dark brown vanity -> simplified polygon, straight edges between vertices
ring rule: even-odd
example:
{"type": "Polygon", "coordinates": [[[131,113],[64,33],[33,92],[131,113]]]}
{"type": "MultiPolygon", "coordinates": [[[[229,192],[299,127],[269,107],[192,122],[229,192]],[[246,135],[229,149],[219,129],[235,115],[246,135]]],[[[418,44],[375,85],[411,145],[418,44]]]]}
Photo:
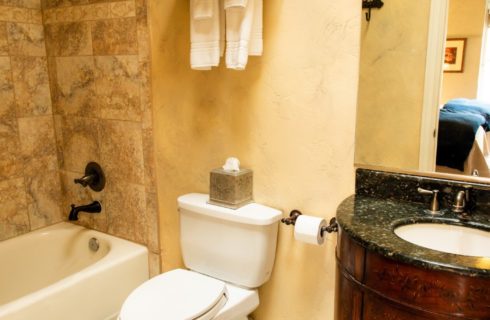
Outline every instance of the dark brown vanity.
{"type": "MultiPolygon", "coordinates": [[[[343,201],[337,212],[337,220],[340,227],[336,248],[337,268],[335,319],[395,320],[440,319],[490,319],[490,257],[473,257],[446,253],[417,246],[398,238],[392,230],[399,225],[427,222],[470,226],[477,229],[490,230],[490,215],[475,211],[469,220],[461,220],[459,216],[449,211],[440,217],[429,216],[426,211],[429,199],[425,199],[416,194],[417,187],[423,187],[444,190],[441,199],[441,207],[447,207],[453,196],[464,186],[456,182],[364,170],[357,170],[356,194],[343,201]],[[413,190],[413,196],[409,195],[409,190],[413,190]]],[[[474,196],[476,201],[486,201],[478,207],[486,213],[487,194],[475,187],[474,196]]]]}

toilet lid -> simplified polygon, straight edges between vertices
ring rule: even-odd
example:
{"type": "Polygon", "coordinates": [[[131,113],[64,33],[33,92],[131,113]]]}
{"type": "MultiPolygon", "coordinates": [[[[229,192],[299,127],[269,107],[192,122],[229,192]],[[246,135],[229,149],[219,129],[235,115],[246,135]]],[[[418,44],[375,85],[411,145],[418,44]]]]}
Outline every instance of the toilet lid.
{"type": "Polygon", "coordinates": [[[226,287],[224,282],[198,273],[181,269],[177,269],[162,274],[147,281],[133,291],[127,298],[123,305],[119,316],[120,320],[138,320],[169,319],[176,320],[209,319],[213,317],[226,302],[226,287]]]}

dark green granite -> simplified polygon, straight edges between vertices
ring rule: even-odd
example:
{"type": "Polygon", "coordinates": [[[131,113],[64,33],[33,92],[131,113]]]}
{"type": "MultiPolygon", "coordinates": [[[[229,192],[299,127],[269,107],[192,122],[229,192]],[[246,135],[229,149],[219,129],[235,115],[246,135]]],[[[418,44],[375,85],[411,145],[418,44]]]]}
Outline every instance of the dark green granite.
{"type": "MultiPolygon", "coordinates": [[[[435,217],[425,212],[428,207],[429,198],[425,203],[415,202],[407,193],[417,194],[416,187],[412,181],[407,182],[402,178],[393,179],[395,174],[376,171],[377,183],[369,182],[377,191],[372,191],[357,175],[356,188],[357,194],[345,199],[337,209],[337,221],[343,231],[347,233],[358,242],[369,250],[379,253],[386,257],[406,263],[430,269],[443,270],[469,276],[490,277],[490,258],[481,258],[445,253],[411,244],[395,235],[393,231],[396,226],[406,224],[426,222],[434,222],[469,226],[490,231],[490,215],[480,208],[488,208],[488,203],[478,206],[479,210],[472,212],[468,220],[462,219],[457,215],[446,209],[444,215],[435,217]],[[388,196],[384,198],[380,189],[387,189],[388,196]],[[385,180],[383,174],[389,175],[385,180]],[[359,194],[359,188],[364,190],[359,194]],[[409,185],[406,189],[402,185],[409,185]],[[391,183],[397,183],[396,187],[391,183]]],[[[425,177],[418,182],[426,185],[431,183],[425,177]]],[[[360,178],[368,176],[372,178],[371,173],[360,178]]],[[[445,183],[438,181],[434,183],[445,183]]]]}

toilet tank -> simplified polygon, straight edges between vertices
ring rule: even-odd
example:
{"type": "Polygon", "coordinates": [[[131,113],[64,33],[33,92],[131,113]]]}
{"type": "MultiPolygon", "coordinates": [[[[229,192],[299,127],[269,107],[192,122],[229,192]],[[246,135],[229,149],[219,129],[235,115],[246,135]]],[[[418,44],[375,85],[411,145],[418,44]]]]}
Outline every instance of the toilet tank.
{"type": "Polygon", "coordinates": [[[258,287],[269,280],[273,267],[275,258],[278,226],[278,222],[281,216],[281,211],[255,203],[249,204],[235,210],[208,204],[208,195],[194,193],[182,196],[178,198],[180,217],[180,231],[182,255],[187,268],[231,283],[250,288],[258,287]]]}

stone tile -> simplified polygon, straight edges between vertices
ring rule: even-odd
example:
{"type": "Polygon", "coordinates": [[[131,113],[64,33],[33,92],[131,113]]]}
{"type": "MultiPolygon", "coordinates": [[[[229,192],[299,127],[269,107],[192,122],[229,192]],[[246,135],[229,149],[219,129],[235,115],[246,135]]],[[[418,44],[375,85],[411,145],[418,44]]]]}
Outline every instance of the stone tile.
{"type": "Polygon", "coordinates": [[[18,178],[16,179],[0,181],[0,201],[2,210],[0,210],[0,241],[16,236],[20,235],[29,231],[29,220],[27,210],[26,195],[24,182],[24,178],[18,178]]]}
{"type": "Polygon", "coordinates": [[[101,118],[110,119],[126,120],[141,121],[140,92],[140,77],[138,60],[137,56],[104,56],[102,57],[95,57],[96,77],[96,86],[101,118]]]}
{"type": "Polygon", "coordinates": [[[96,4],[85,6],[81,8],[83,13],[82,14],[83,17],[82,20],[94,20],[109,19],[110,17],[110,4],[108,3],[102,3],[100,4],[96,4]]]}
{"type": "Polygon", "coordinates": [[[0,56],[5,56],[9,55],[8,40],[7,25],[8,24],[4,22],[0,22],[0,56]]]}
{"type": "Polygon", "coordinates": [[[52,113],[55,114],[60,114],[60,113],[55,102],[58,96],[57,79],[57,71],[56,58],[48,55],[47,59],[48,69],[49,87],[51,95],[52,105],[52,113]]]}
{"type": "Polygon", "coordinates": [[[31,168],[32,170],[31,174],[27,174],[25,178],[26,183],[28,210],[30,220],[31,230],[40,228],[59,222],[63,220],[60,207],[61,201],[61,194],[60,179],[58,170],[44,171],[43,168],[31,168]]]}
{"type": "Polygon", "coordinates": [[[46,54],[44,37],[43,26],[41,25],[17,23],[7,23],[7,27],[9,46],[9,51],[10,55],[39,56],[45,56],[46,54]]]}
{"type": "Polygon", "coordinates": [[[0,3],[0,21],[12,22],[29,23],[35,23],[41,25],[42,23],[42,15],[40,9],[35,9],[23,8],[7,6],[2,6],[0,3]]]}
{"type": "Polygon", "coordinates": [[[28,175],[34,175],[37,170],[46,171],[53,171],[58,169],[57,165],[55,140],[54,131],[54,125],[52,116],[40,116],[38,117],[18,118],[19,132],[21,151],[23,159],[25,174],[28,175]]]}
{"type": "Polygon", "coordinates": [[[144,163],[144,173],[145,185],[147,192],[156,193],[156,177],[155,154],[153,136],[153,131],[151,127],[142,130],[143,143],[144,163]]]}
{"type": "Polygon", "coordinates": [[[73,23],[69,23],[51,24],[46,26],[46,43],[48,55],[53,56],[62,56],[85,55],[92,55],[92,47],[90,26],[88,22],[75,22],[73,23]]]}
{"type": "MultiPolygon", "coordinates": [[[[22,176],[23,172],[23,166],[22,157],[19,150],[20,146],[19,137],[18,139],[17,131],[10,133],[0,133],[0,180],[9,179],[22,176]]],[[[3,126],[3,118],[0,122],[0,126],[3,126]]],[[[2,116],[1,111],[0,112],[0,116],[2,116]]]]}
{"type": "Polygon", "coordinates": [[[134,17],[136,13],[135,8],[135,4],[134,0],[130,0],[132,1],[120,1],[109,3],[110,7],[110,14],[112,18],[134,17]]]}
{"type": "Polygon", "coordinates": [[[145,21],[145,23],[146,23],[148,12],[148,4],[147,0],[134,0],[135,6],[136,16],[138,20],[138,24],[141,21],[145,21]]]}
{"type": "Polygon", "coordinates": [[[94,54],[96,55],[127,54],[138,54],[136,20],[135,18],[125,18],[123,19],[117,19],[94,21],[92,26],[92,38],[94,54]]]}
{"type": "Polygon", "coordinates": [[[98,138],[99,128],[99,120],[90,118],[76,117],[71,116],[67,117],[62,116],[60,126],[61,126],[63,161],[63,169],[74,172],[79,172],[83,173],[86,164],[92,161],[99,162],[100,154],[98,138]]]}
{"type": "Polygon", "coordinates": [[[11,66],[9,57],[0,57],[0,143],[0,180],[18,177],[22,174],[23,167],[20,151],[20,144],[18,136],[18,132],[16,115],[16,111],[14,99],[14,91],[11,74],[11,66]]]}
{"type": "Polygon", "coordinates": [[[148,260],[149,266],[149,274],[150,278],[152,278],[160,274],[161,272],[160,259],[160,255],[155,253],[149,252],[148,260]]]}
{"type": "Polygon", "coordinates": [[[41,1],[39,0],[0,0],[0,5],[10,6],[15,7],[19,7],[35,9],[40,9],[41,7],[41,1]]]}
{"type": "Polygon", "coordinates": [[[29,10],[24,8],[19,8],[7,6],[0,5],[0,21],[13,22],[29,22],[30,14],[29,10]]]}
{"type": "Polygon", "coordinates": [[[160,245],[159,244],[159,219],[158,212],[157,193],[151,193],[147,192],[146,195],[146,210],[145,210],[147,218],[146,217],[148,232],[148,236],[147,243],[148,249],[152,252],[159,252],[160,245]]]}
{"type": "Polygon", "coordinates": [[[146,244],[148,236],[148,226],[145,213],[146,203],[144,186],[130,183],[123,180],[113,179],[109,176],[107,187],[105,191],[105,204],[108,220],[108,233],[142,244],[146,244]]]}
{"type": "Polygon", "coordinates": [[[64,168],[63,146],[63,136],[62,132],[63,120],[63,116],[58,115],[54,115],[53,118],[54,128],[55,134],[56,148],[57,154],[58,168],[60,169],[64,168]]]}
{"type": "Polygon", "coordinates": [[[151,91],[150,68],[149,61],[141,60],[139,62],[139,67],[141,75],[140,77],[141,81],[140,90],[140,101],[141,109],[143,114],[142,119],[142,127],[145,129],[151,129],[153,125],[153,116],[151,96],[151,91]]]}
{"type": "Polygon", "coordinates": [[[64,57],[62,58],[56,58],[56,88],[54,101],[58,113],[64,115],[73,115],[96,116],[95,81],[95,70],[93,57],[64,57]]]}
{"type": "Polygon", "coordinates": [[[151,52],[150,45],[149,31],[145,21],[142,23],[138,22],[137,29],[138,53],[140,60],[141,61],[145,61],[149,66],[150,56],[150,50],[151,52]]]}
{"type": "Polygon", "coordinates": [[[17,116],[22,117],[52,114],[47,63],[46,57],[37,57],[15,56],[11,58],[13,79],[17,109],[17,116]]]}
{"type": "Polygon", "coordinates": [[[74,179],[79,178],[84,172],[77,172],[77,173],[61,170],[60,175],[61,175],[62,203],[62,214],[64,218],[68,217],[71,208],[71,204],[80,205],[88,204],[94,201],[101,201],[102,209],[101,213],[93,214],[80,214],[77,224],[103,232],[107,232],[107,213],[106,213],[104,197],[105,191],[99,192],[95,192],[89,189],[74,183],[74,179]]]}
{"type": "Polygon", "coordinates": [[[144,185],[144,166],[141,124],[127,121],[103,120],[100,127],[100,149],[101,165],[104,169],[108,178],[115,180],[119,180],[137,184],[144,185]]]}
{"type": "Polygon", "coordinates": [[[30,21],[31,23],[40,24],[42,25],[43,23],[43,17],[42,12],[39,8],[39,10],[31,10],[31,16],[30,21]]]}
{"type": "Polygon", "coordinates": [[[63,7],[75,5],[87,4],[89,0],[42,0],[43,8],[50,8],[63,7]]]}
{"type": "Polygon", "coordinates": [[[0,101],[2,102],[0,105],[0,134],[4,133],[8,133],[12,131],[12,123],[15,119],[14,91],[14,86],[13,86],[11,65],[9,57],[0,57],[0,101]]]}
{"type": "Polygon", "coordinates": [[[74,7],[65,7],[58,9],[47,9],[43,10],[43,20],[45,25],[53,23],[62,22],[79,22],[84,20],[84,10],[79,5],[74,7]]]}

